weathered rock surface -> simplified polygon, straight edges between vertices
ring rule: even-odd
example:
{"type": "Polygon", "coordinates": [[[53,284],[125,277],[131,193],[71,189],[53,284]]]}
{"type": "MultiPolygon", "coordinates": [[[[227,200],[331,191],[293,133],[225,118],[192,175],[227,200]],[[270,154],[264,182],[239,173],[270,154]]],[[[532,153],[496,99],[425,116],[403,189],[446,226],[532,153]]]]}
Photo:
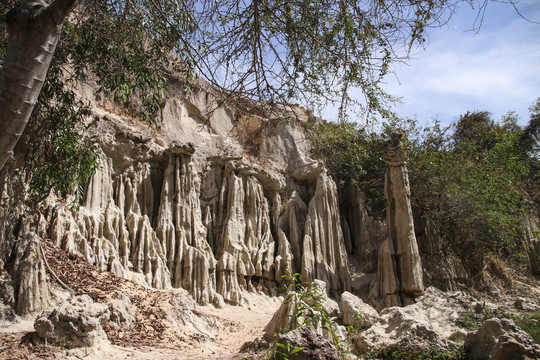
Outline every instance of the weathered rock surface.
{"type": "Polygon", "coordinates": [[[358,329],[363,329],[369,327],[375,323],[380,319],[379,315],[375,309],[369,305],[365,303],[359,298],[349,292],[344,292],[341,296],[341,300],[343,312],[342,320],[344,325],[351,325],[358,329]]]}
{"type": "Polygon", "coordinates": [[[184,288],[201,304],[245,304],[243,291],[261,291],[274,295],[283,275],[300,271],[306,281],[321,279],[328,283],[330,292],[334,294],[350,289],[347,253],[343,237],[336,185],[317,162],[309,158],[309,150],[304,133],[296,121],[307,121],[310,115],[298,108],[283,111],[294,112],[294,121],[238,116],[222,109],[208,112],[206,107],[216,103],[212,93],[198,90],[188,100],[172,97],[168,100],[159,123],[162,132],[159,136],[138,124],[128,127],[122,119],[97,108],[95,120],[89,124],[89,132],[101,147],[101,166],[87,186],[83,204],[76,214],[54,202],[48,233],[58,246],[70,252],[82,255],[95,266],[127,278],[143,280],[145,284],[159,289],[184,288]],[[238,138],[231,136],[231,131],[236,131],[238,138]]]}
{"type": "Polygon", "coordinates": [[[204,339],[212,338],[215,334],[216,327],[220,324],[210,321],[202,314],[197,311],[196,301],[191,297],[185,289],[174,289],[172,298],[169,302],[171,307],[165,310],[168,319],[177,326],[187,329],[192,333],[204,339]]]}
{"type": "Polygon", "coordinates": [[[536,344],[531,336],[517,327],[513,321],[508,319],[500,319],[495,318],[485,321],[479,329],[475,332],[471,332],[466,336],[464,345],[468,356],[471,360],[495,360],[532,359],[540,359],[540,345],[536,344]]]}
{"type": "Polygon", "coordinates": [[[47,310],[37,317],[34,327],[38,335],[49,343],[70,348],[77,347],[85,347],[92,346],[101,340],[107,337],[102,327],[102,323],[108,320],[110,316],[109,310],[107,305],[103,304],[94,303],[90,297],[83,295],[82,296],[72,297],[69,301],[64,303],[58,308],[54,308],[47,310]]]}
{"type": "Polygon", "coordinates": [[[113,299],[107,303],[109,310],[109,321],[113,326],[117,326],[121,328],[128,328],[133,326],[135,319],[133,313],[131,309],[132,305],[131,300],[124,294],[120,291],[117,291],[114,295],[113,299]]]}
{"type": "Polygon", "coordinates": [[[25,315],[40,311],[47,307],[50,301],[49,288],[46,278],[45,266],[43,260],[40,248],[39,238],[35,233],[29,232],[19,239],[16,246],[15,262],[13,268],[13,276],[16,287],[16,309],[18,314],[25,315]]]}
{"type": "Polygon", "coordinates": [[[393,307],[384,309],[379,313],[380,319],[369,328],[352,339],[352,343],[356,351],[362,353],[371,349],[384,348],[394,348],[405,351],[426,351],[432,348],[446,349],[450,350],[456,348],[457,344],[448,339],[460,329],[455,322],[466,309],[473,299],[459,292],[447,293],[431,287],[425,290],[425,295],[417,299],[417,303],[403,307],[393,307]]]}
{"type": "Polygon", "coordinates": [[[424,276],[425,286],[434,286],[445,291],[456,291],[468,288],[471,282],[462,262],[443,241],[433,222],[420,217],[415,219],[415,224],[416,236],[420,253],[422,258],[422,263],[424,271],[424,276]]]}
{"type": "Polygon", "coordinates": [[[390,139],[385,145],[384,161],[388,165],[385,176],[385,196],[387,203],[386,220],[388,231],[389,242],[384,242],[379,251],[379,258],[377,276],[379,289],[373,289],[370,295],[371,303],[377,308],[382,308],[399,300],[399,305],[407,305],[413,303],[415,298],[423,294],[424,289],[422,265],[415,234],[410,197],[410,190],[406,160],[406,155],[401,143],[401,136],[393,132],[390,139]]]}
{"type": "Polygon", "coordinates": [[[524,238],[526,245],[527,243],[528,250],[527,254],[529,258],[530,269],[533,274],[538,275],[540,274],[540,214],[535,214],[531,211],[532,212],[523,217],[523,224],[524,238]]]}
{"type": "MultiPolygon", "coordinates": [[[[337,349],[326,339],[322,336],[304,327],[302,327],[286,333],[279,336],[278,343],[292,350],[296,348],[304,348],[300,351],[295,353],[292,358],[299,360],[340,360],[340,355],[337,349]]],[[[287,350],[279,347],[276,353],[276,359],[286,359],[290,357],[281,355],[280,352],[284,353],[288,356],[287,350]]]]}

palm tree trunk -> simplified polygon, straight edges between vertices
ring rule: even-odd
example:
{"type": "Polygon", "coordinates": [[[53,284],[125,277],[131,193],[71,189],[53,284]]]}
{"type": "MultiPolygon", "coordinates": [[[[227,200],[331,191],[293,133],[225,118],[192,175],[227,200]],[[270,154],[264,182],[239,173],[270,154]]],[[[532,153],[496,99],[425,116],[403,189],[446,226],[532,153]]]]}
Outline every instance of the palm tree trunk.
{"type": "Polygon", "coordinates": [[[6,16],[9,34],[7,51],[3,66],[0,72],[0,170],[4,167],[27,123],[37,101],[59,38],[63,20],[70,12],[76,0],[54,0],[50,5],[34,0],[23,0],[20,5],[10,11],[6,16]]]}

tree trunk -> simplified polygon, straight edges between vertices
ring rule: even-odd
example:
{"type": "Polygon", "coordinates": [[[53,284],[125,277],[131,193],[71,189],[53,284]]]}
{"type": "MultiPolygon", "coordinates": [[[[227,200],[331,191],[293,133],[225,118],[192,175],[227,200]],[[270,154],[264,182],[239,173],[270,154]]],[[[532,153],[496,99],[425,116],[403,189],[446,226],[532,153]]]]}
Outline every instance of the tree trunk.
{"type": "Polygon", "coordinates": [[[7,52],[0,75],[0,171],[10,156],[20,136],[24,130],[38,98],[57,44],[64,19],[70,11],[76,0],[55,0],[50,5],[32,0],[23,0],[20,5],[8,12],[6,19],[9,34],[7,52]]]}

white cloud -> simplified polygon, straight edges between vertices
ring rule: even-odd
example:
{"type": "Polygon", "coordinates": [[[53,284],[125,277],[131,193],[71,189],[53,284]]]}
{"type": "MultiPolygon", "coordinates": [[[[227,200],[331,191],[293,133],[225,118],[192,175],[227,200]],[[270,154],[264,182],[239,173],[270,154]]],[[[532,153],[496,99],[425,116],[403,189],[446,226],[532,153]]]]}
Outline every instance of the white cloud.
{"type": "MultiPolygon", "coordinates": [[[[483,27],[477,35],[462,30],[472,27],[471,12],[465,19],[457,18],[461,14],[457,14],[448,30],[436,30],[432,32],[431,42],[425,53],[421,53],[411,60],[411,67],[397,66],[394,70],[401,84],[392,76],[388,77],[387,91],[403,98],[404,104],[398,106],[397,110],[403,115],[412,117],[416,114],[421,121],[426,121],[436,117],[448,124],[466,111],[483,110],[491,111],[497,119],[507,112],[513,110],[519,114],[523,124],[528,120],[528,108],[540,94],[540,25],[529,23],[517,16],[509,6],[501,7],[505,4],[493,4],[492,11],[487,12],[483,27]]],[[[528,12],[531,16],[540,15],[540,4],[536,3],[528,12]]]]}

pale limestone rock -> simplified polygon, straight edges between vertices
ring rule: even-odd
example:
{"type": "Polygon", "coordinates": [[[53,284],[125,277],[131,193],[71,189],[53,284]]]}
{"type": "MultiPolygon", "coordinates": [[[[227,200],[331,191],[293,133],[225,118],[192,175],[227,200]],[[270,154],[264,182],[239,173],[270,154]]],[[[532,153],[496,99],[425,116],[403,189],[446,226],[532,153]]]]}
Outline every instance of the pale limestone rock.
{"type": "Polygon", "coordinates": [[[357,351],[362,352],[380,348],[396,348],[403,351],[425,351],[431,348],[450,349],[456,348],[457,344],[448,339],[454,339],[464,331],[456,323],[459,317],[468,310],[473,298],[461,292],[445,292],[429,286],[425,291],[424,295],[416,299],[417,303],[403,307],[396,306],[383,309],[379,314],[380,319],[369,328],[361,333],[352,340],[353,346],[357,351]]]}
{"type": "Polygon", "coordinates": [[[346,209],[345,214],[349,215],[345,219],[347,224],[343,227],[350,233],[351,250],[359,261],[360,271],[367,273],[375,273],[377,270],[377,257],[378,251],[381,245],[387,238],[387,227],[385,222],[374,218],[368,214],[368,210],[365,203],[365,195],[357,188],[353,186],[348,186],[343,197],[343,207],[346,209]]]}
{"type": "Polygon", "coordinates": [[[208,318],[201,313],[197,311],[196,303],[186,290],[182,289],[172,289],[173,295],[169,303],[171,307],[164,310],[165,314],[170,321],[177,326],[188,329],[191,333],[195,334],[205,339],[213,338],[216,334],[216,329],[219,325],[214,318],[208,318]]]}
{"type": "Polygon", "coordinates": [[[34,327],[39,336],[51,344],[72,348],[77,347],[87,347],[95,345],[99,341],[107,338],[101,324],[108,320],[109,316],[108,306],[104,304],[94,303],[88,295],[83,295],[72,298],[58,307],[44,311],[35,321],[34,327]]]}
{"type": "Polygon", "coordinates": [[[108,270],[120,276],[126,276],[127,271],[142,272],[148,285],[158,288],[170,288],[170,276],[164,260],[163,250],[151,225],[149,216],[153,214],[153,191],[150,184],[150,170],[148,164],[137,164],[130,172],[122,174],[114,179],[113,172],[113,160],[102,154],[100,161],[101,167],[92,177],[87,186],[83,203],[77,214],[73,214],[61,206],[56,208],[49,231],[50,237],[57,245],[69,252],[82,255],[89,262],[102,270],[108,270]]]}
{"type": "Polygon", "coordinates": [[[131,310],[132,304],[130,299],[124,294],[120,291],[116,291],[113,299],[108,302],[107,304],[109,311],[109,322],[115,326],[122,328],[128,328],[133,326],[135,319],[131,310]]]}
{"type": "Polygon", "coordinates": [[[279,251],[278,256],[280,260],[275,262],[279,267],[276,271],[276,280],[279,281],[281,276],[287,274],[287,271],[294,273],[300,272],[301,268],[302,254],[302,248],[303,230],[301,226],[305,221],[307,214],[307,206],[298,193],[294,191],[287,202],[278,222],[279,251]]]}
{"type": "Polygon", "coordinates": [[[46,273],[40,246],[40,241],[38,237],[35,233],[29,232],[17,241],[14,269],[14,277],[16,288],[16,308],[17,314],[24,316],[40,311],[47,307],[50,302],[49,286],[48,286],[46,273]]]}
{"type": "Polygon", "coordinates": [[[388,238],[380,247],[378,255],[378,268],[376,277],[373,282],[369,296],[369,304],[379,311],[386,307],[399,306],[402,304],[399,292],[400,288],[399,281],[397,277],[397,272],[395,260],[395,253],[393,244],[388,238]]]}
{"type": "MultiPolygon", "coordinates": [[[[269,342],[276,342],[274,334],[293,330],[299,327],[299,324],[307,326],[310,330],[333,342],[333,335],[318,322],[308,322],[304,324],[306,319],[302,317],[302,313],[298,313],[297,310],[303,307],[311,307],[315,311],[321,311],[313,306],[316,300],[311,296],[303,296],[302,293],[296,293],[291,290],[286,296],[280,307],[274,314],[271,320],[265,328],[263,338],[269,342]],[[305,305],[295,308],[300,301],[305,305]]],[[[309,283],[306,291],[313,292],[317,299],[316,301],[322,306],[329,316],[336,316],[339,311],[339,304],[328,296],[327,288],[327,284],[321,280],[315,280],[311,283],[309,283]]],[[[345,340],[345,331],[343,327],[336,326],[333,330],[338,337],[345,340]]]]}
{"type": "Polygon", "coordinates": [[[517,327],[513,320],[493,318],[485,321],[477,331],[467,334],[464,345],[469,360],[496,360],[519,359],[536,359],[540,358],[540,347],[529,334],[517,327]]]}
{"type": "Polygon", "coordinates": [[[341,300],[343,312],[342,320],[344,325],[351,325],[359,329],[367,328],[379,320],[380,317],[375,309],[369,305],[364,303],[361,299],[349,292],[344,292],[341,296],[341,300]]]}
{"type": "Polygon", "coordinates": [[[385,197],[387,201],[387,217],[388,235],[394,246],[396,262],[397,276],[399,281],[401,302],[406,305],[422,294],[424,289],[422,266],[415,235],[413,218],[410,200],[410,189],[407,169],[405,165],[406,156],[401,144],[401,136],[394,133],[391,140],[386,143],[384,162],[388,165],[385,176],[385,197]]]}
{"type": "Polygon", "coordinates": [[[348,260],[341,225],[336,186],[332,180],[324,171],[319,174],[315,192],[308,206],[308,213],[306,218],[302,252],[302,267],[301,272],[303,281],[311,281],[318,279],[325,281],[328,285],[331,293],[350,290],[351,285],[348,270],[348,260]]]}
{"type": "Polygon", "coordinates": [[[244,303],[242,291],[254,289],[254,281],[258,287],[268,287],[267,282],[274,280],[275,243],[271,230],[271,215],[269,202],[264,193],[263,184],[254,169],[247,167],[243,163],[232,160],[209,171],[207,179],[203,188],[208,189],[212,197],[205,198],[206,217],[206,223],[209,229],[209,239],[217,260],[217,292],[223,296],[224,300],[233,303],[244,303]],[[214,189],[220,185],[220,192],[214,189]]]}
{"type": "Polygon", "coordinates": [[[426,351],[433,348],[450,350],[457,348],[458,345],[446,339],[433,328],[428,317],[423,310],[423,309],[414,305],[410,305],[405,307],[393,307],[382,310],[380,314],[380,320],[368,329],[362,332],[353,338],[352,342],[354,349],[360,353],[379,348],[394,348],[404,351],[426,351]]]}
{"type": "Polygon", "coordinates": [[[189,156],[185,154],[176,154],[171,153],[164,177],[161,193],[160,206],[158,214],[156,232],[164,250],[168,268],[172,277],[172,282],[175,287],[181,287],[187,290],[200,304],[220,303],[220,298],[216,291],[216,284],[215,271],[217,263],[214,258],[211,248],[207,241],[207,231],[203,221],[199,197],[200,191],[200,181],[189,156]]]}

